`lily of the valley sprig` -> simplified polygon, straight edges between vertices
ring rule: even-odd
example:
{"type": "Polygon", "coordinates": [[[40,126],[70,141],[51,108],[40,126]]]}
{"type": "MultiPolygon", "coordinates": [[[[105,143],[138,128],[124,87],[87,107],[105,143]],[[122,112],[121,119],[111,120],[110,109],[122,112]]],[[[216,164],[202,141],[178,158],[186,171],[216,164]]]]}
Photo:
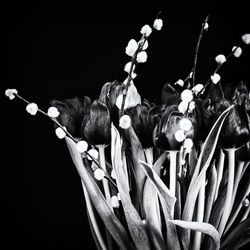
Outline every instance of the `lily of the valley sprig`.
{"type": "Polygon", "coordinates": [[[126,249],[130,250],[199,249],[237,249],[249,243],[250,223],[250,168],[250,104],[249,91],[244,81],[221,84],[221,77],[218,73],[222,66],[233,56],[237,58],[242,55],[244,46],[250,44],[250,34],[244,34],[238,46],[234,45],[227,56],[220,54],[215,57],[216,67],[214,71],[206,82],[196,82],[196,74],[200,42],[209,27],[209,15],[203,22],[194,55],[194,64],[186,80],[179,79],[174,84],[167,82],[162,89],[162,103],[156,104],[138,94],[136,86],[136,66],[147,61],[148,38],[154,30],[161,30],[164,21],[158,15],[151,26],[146,24],[139,30],[142,36],[140,40],[131,39],[125,49],[126,54],[130,59],[123,69],[128,75],[125,80],[108,82],[103,85],[99,96],[93,100],[86,96],[82,98],[76,97],[63,100],[51,100],[47,113],[42,111],[36,103],[30,102],[18,94],[17,89],[7,89],[4,94],[11,100],[18,98],[26,103],[26,111],[33,116],[40,113],[50,119],[54,124],[55,133],[58,138],[66,141],[72,160],[81,180],[91,230],[97,249],[110,250],[126,249]]]}

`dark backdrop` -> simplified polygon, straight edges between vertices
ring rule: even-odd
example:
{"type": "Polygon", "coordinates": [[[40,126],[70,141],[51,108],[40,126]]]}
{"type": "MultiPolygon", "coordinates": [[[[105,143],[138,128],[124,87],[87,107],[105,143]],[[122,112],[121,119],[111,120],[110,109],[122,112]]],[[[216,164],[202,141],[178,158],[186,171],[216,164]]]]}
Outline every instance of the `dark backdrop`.
{"type": "MultiPolygon", "coordinates": [[[[11,249],[15,246],[34,249],[95,249],[88,225],[80,181],[64,142],[56,138],[52,123],[40,114],[34,117],[25,112],[25,104],[16,99],[10,102],[4,95],[4,88],[17,88],[20,94],[29,100],[37,103],[41,109],[46,111],[51,99],[62,99],[76,96],[89,95],[92,100],[98,96],[102,85],[107,81],[124,80],[126,76],[123,68],[129,57],[124,53],[127,43],[131,38],[140,39],[140,28],[145,24],[151,24],[160,9],[164,23],[163,29],[152,34],[149,39],[148,61],[138,66],[135,83],[142,97],[159,103],[161,89],[166,81],[174,81],[186,77],[192,66],[195,46],[202,23],[207,14],[211,14],[210,27],[201,44],[197,72],[198,82],[204,83],[215,67],[214,57],[220,53],[227,54],[240,40],[241,35],[250,31],[249,18],[245,13],[245,6],[236,5],[229,11],[227,7],[221,9],[208,3],[203,3],[183,6],[180,2],[174,5],[141,4],[140,8],[134,6],[135,3],[124,2],[102,6],[96,3],[89,7],[76,2],[33,1],[36,2],[10,2],[2,7],[2,39],[5,43],[2,47],[3,54],[2,83],[3,88],[2,95],[3,104],[1,120],[2,127],[1,192],[1,244],[8,243],[1,249],[11,249]]],[[[250,57],[249,48],[245,48],[241,57],[230,62],[221,70],[223,82],[243,80],[250,85],[250,57]]]]}

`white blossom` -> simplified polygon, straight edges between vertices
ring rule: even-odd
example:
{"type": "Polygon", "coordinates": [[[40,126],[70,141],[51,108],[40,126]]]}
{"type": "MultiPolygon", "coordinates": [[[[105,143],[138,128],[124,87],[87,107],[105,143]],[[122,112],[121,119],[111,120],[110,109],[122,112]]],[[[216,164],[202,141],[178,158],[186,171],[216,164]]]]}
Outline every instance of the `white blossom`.
{"type": "Polygon", "coordinates": [[[19,92],[15,89],[6,89],[5,91],[5,95],[11,100],[13,100],[18,93],[19,92]]]}
{"type": "Polygon", "coordinates": [[[112,169],[111,172],[111,177],[114,179],[116,179],[116,174],[114,169],[112,169]]]}
{"type": "Polygon", "coordinates": [[[131,125],[131,119],[129,115],[123,115],[122,117],[121,115],[119,122],[119,126],[123,129],[128,129],[131,125]]]}
{"type": "MultiPolygon", "coordinates": [[[[126,109],[134,107],[138,104],[141,104],[141,98],[133,82],[131,81],[129,86],[128,89],[124,105],[124,109],[126,109]]],[[[116,106],[120,109],[121,109],[123,100],[123,94],[121,94],[117,97],[116,102],[116,106]]]]}
{"type": "Polygon", "coordinates": [[[192,89],[192,90],[196,95],[202,90],[203,90],[202,93],[203,93],[205,89],[204,90],[204,85],[202,84],[196,84],[192,89]]]}
{"type": "Polygon", "coordinates": [[[148,42],[149,41],[145,40],[142,50],[146,50],[148,47],[148,42]]]}
{"type": "Polygon", "coordinates": [[[98,151],[95,149],[90,149],[88,152],[87,158],[90,160],[92,160],[92,158],[97,159],[98,159],[99,155],[98,151]],[[90,157],[91,155],[92,157],[93,158],[90,157]]]}
{"type": "Polygon", "coordinates": [[[176,131],[175,134],[175,139],[179,142],[183,142],[181,141],[185,140],[185,135],[183,130],[180,129],[176,131]]]}
{"type": "Polygon", "coordinates": [[[136,40],[132,39],[128,42],[128,44],[126,48],[126,54],[132,57],[136,51],[138,47],[138,42],[137,44],[136,40]]]}
{"type": "Polygon", "coordinates": [[[98,168],[94,171],[94,175],[95,179],[99,180],[99,181],[103,179],[105,175],[104,171],[102,169],[98,168]]]}
{"type": "Polygon", "coordinates": [[[226,57],[222,54],[220,54],[216,56],[215,59],[217,63],[221,65],[226,62],[226,57]]]}
{"type": "Polygon", "coordinates": [[[215,73],[211,76],[212,83],[213,82],[215,84],[217,84],[220,80],[221,78],[219,74],[215,73]]]}
{"type": "Polygon", "coordinates": [[[191,90],[187,89],[186,89],[182,91],[181,96],[182,101],[189,102],[191,102],[193,99],[193,94],[191,90]]]}
{"type": "MultiPolygon", "coordinates": [[[[66,137],[66,134],[64,130],[60,127],[59,127],[55,130],[56,136],[60,139],[62,139],[66,137]]],[[[66,129],[65,127],[64,129],[66,129]]]]}
{"type": "Polygon", "coordinates": [[[116,208],[120,208],[118,207],[120,206],[118,197],[114,195],[114,196],[111,197],[111,201],[112,207],[116,208]]]}
{"type": "Polygon", "coordinates": [[[186,150],[187,152],[191,152],[191,150],[193,146],[193,140],[190,138],[186,138],[184,141],[183,146],[186,150]]]}
{"type": "Polygon", "coordinates": [[[192,112],[195,108],[195,101],[191,101],[189,104],[189,111],[192,112]]]}
{"type": "MultiPolygon", "coordinates": [[[[127,62],[124,68],[124,71],[128,73],[129,73],[132,65],[132,62],[128,62],[128,64],[127,62]]],[[[135,65],[133,65],[132,72],[133,72],[135,65]]]]}
{"type": "Polygon", "coordinates": [[[155,19],[153,25],[153,27],[157,30],[161,30],[162,26],[163,26],[163,22],[162,19],[155,19]]]}
{"type": "Polygon", "coordinates": [[[152,28],[148,25],[144,25],[141,29],[140,33],[145,36],[147,37],[151,34],[152,30],[152,28]]]}
{"type": "Polygon", "coordinates": [[[184,85],[184,81],[181,79],[178,80],[178,81],[173,84],[178,85],[179,85],[183,87],[184,85]]]}
{"type": "Polygon", "coordinates": [[[232,49],[233,52],[234,50],[233,55],[238,58],[239,57],[240,57],[242,53],[242,49],[240,47],[234,46],[232,49]]]}
{"type": "Polygon", "coordinates": [[[242,41],[246,44],[248,44],[246,45],[250,44],[250,34],[244,34],[242,37],[242,41]]]}
{"type": "Polygon", "coordinates": [[[78,141],[76,145],[77,149],[80,153],[82,153],[86,151],[87,151],[88,147],[88,143],[86,141],[82,140],[80,141],[78,141]]]}
{"type": "Polygon", "coordinates": [[[26,110],[29,114],[33,115],[37,115],[36,114],[38,110],[38,107],[36,103],[30,103],[26,106],[26,110]]]}
{"type": "Polygon", "coordinates": [[[60,114],[60,113],[56,107],[50,107],[47,112],[48,116],[52,118],[57,118],[60,114]]]}
{"type": "Polygon", "coordinates": [[[247,199],[247,198],[242,201],[242,206],[247,207],[248,207],[250,202],[249,199],[247,199]]]}
{"type": "Polygon", "coordinates": [[[209,25],[206,21],[204,25],[204,30],[207,31],[209,27],[209,25]]]}
{"type": "Polygon", "coordinates": [[[179,125],[180,125],[180,129],[184,131],[189,131],[192,127],[192,121],[191,123],[190,119],[184,117],[184,118],[181,119],[179,125]]]}
{"type": "Polygon", "coordinates": [[[136,59],[138,63],[143,63],[147,61],[147,53],[144,51],[142,51],[138,53],[136,59]]]}
{"type": "Polygon", "coordinates": [[[187,111],[189,103],[185,101],[181,101],[178,106],[178,108],[179,112],[183,113],[183,114],[187,111]]]}

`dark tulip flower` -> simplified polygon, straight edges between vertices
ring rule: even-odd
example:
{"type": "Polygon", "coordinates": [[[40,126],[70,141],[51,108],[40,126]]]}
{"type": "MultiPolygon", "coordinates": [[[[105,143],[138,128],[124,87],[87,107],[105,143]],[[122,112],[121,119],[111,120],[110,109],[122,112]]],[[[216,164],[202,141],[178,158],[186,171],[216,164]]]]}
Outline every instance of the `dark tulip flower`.
{"type": "Polygon", "coordinates": [[[120,83],[116,80],[112,82],[108,82],[104,84],[101,90],[101,92],[99,96],[99,101],[105,104],[109,110],[112,122],[116,125],[118,125],[119,121],[119,110],[116,104],[117,97],[122,93],[125,87],[125,85],[120,83]]]}
{"type": "Polygon", "coordinates": [[[143,148],[148,148],[153,146],[153,140],[152,135],[157,121],[158,121],[157,117],[161,115],[159,112],[160,112],[160,108],[156,107],[153,103],[149,103],[146,99],[142,104],[138,104],[137,106],[133,108],[128,110],[127,112],[130,116],[131,117],[132,125],[141,143],[143,148]]]}
{"type": "MultiPolygon", "coordinates": [[[[175,135],[176,131],[180,130],[180,123],[181,119],[185,116],[182,113],[178,111],[178,109],[177,105],[170,105],[172,106],[167,106],[163,114],[161,119],[157,125],[156,126],[153,133],[153,140],[156,147],[166,150],[179,150],[182,144],[182,143],[176,140],[175,135]]],[[[192,125],[190,130],[186,132],[186,137],[189,138],[194,139],[196,135],[196,130],[197,126],[195,120],[196,119],[187,118],[190,119],[192,125]]]]}
{"type": "Polygon", "coordinates": [[[65,126],[67,130],[72,136],[76,138],[80,138],[81,136],[81,125],[84,118],[88,112],[90,107],[91,101],[89,97],[85,96],[84,95],[83,99],[77,97],[70,99],[66,99],[61,101],[57,100],[51,100],[50,103],[53,106],[57,108],[60,113],[60,114],[57,118],[58,122],[63,126],[65,126]]]}
{"type": "Polygon", "coordinates": [[[210,112],[210,122],[211,120],[210,128],[225,109],[232,105],[236,105],[231,110],[225,120],[222,129],[219,141],[220,145],[224,148],[236,148],[240,147],[248,142],[250,138],[249,120],[249,116],[247,112],[248,106],[249,108],[248,92],[247,88],[244,82],[240,82],[236,84],[227,84],[221,88],[216,85],[211,85],[211,87],[207,97],[210,101],[208,108],[210,112]]]}
{"type": "Polygon", "coordinates": [[[177,106],[180,96],[180,95],[183,89],[184,88],[179,85],[173,85],[169,83],[166,83],[163,88],[161,94],[161,98],[162,104],[166,105],[167,106],[176,104],[177,106]]]}
{"type": "Polygon", "coordinates": [[[250,132],[248,120],[248,115],[243,105],[235,105],[230,111],[224,122],[220,136],[220,143],[223,148],[237,148],[242,146],[247,143],[250,139],[250,132]]]}
{"type": "Polygon", "coordinates": [[[82,137],[88,142],[93,145],[106,145],[110,143],[111,133],[111,124],[110,113],[106,105],[98,100],[95,100],[91,105],[89,112],[89,113],[85,118],[82,124],[82,137]]]}

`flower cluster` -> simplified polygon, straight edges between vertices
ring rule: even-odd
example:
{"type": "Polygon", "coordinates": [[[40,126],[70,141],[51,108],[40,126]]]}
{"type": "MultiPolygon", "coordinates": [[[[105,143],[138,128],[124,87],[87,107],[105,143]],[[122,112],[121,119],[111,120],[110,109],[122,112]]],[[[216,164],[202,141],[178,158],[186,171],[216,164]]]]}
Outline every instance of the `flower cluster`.
{"type": "Polygon", "coordinates": [[[250,151],[250,106],[249,93],[246,85],[243,81],[231,84],[222,85],[219,70],[231,57],[240,57],[244,46],[250,44],[250,34],[244,34],[239,45],[233,47],[227,56],[220,54],[215,57],[217,66],[205,83],[197,83],[195,77],[199,45],[204,34],[209,29],[208,16],[202,24],[201,31],[195,51],[194,64],[186,79],[180,79],[174,83],[166,83],[162,90],[162,103],[158,105],[140,97],[134,82],[136,77],[136,65],[147,61],[148,38],[154,32],[162,29],[163,21],[158,15],[151,26],[147,24],[140,29],[141,40],[130,39],[125,49],[125,53],[131,60],[124,65],[124,70],[128,75],[124,81],[107,82],[102,87],[99,97],[92,101],[86,95],[82,99],[77,97],[64,100],[52,100],[46,113],[40,109],[36,103],[30,102],[19,95],[17,89],[7,89],[4,94],[12,100],[16,97],[27,103],[26,111],[33,116],[40,112],[54,122],[56,136],[60,139],[65,139],[71,156],[83,184],[83,189],[90,218],[90,224],[98,249],[113,249],[112,245],[125,249],[226,249],[231,245],[236,247],[246,244],[250,226],[249,207],[250,186],[249,173],[250,151]],[[107,233],[101,232],[97,216],[102,220],[107,233]],[[94,207],[99,215],[92,213],[94,207]]]}

